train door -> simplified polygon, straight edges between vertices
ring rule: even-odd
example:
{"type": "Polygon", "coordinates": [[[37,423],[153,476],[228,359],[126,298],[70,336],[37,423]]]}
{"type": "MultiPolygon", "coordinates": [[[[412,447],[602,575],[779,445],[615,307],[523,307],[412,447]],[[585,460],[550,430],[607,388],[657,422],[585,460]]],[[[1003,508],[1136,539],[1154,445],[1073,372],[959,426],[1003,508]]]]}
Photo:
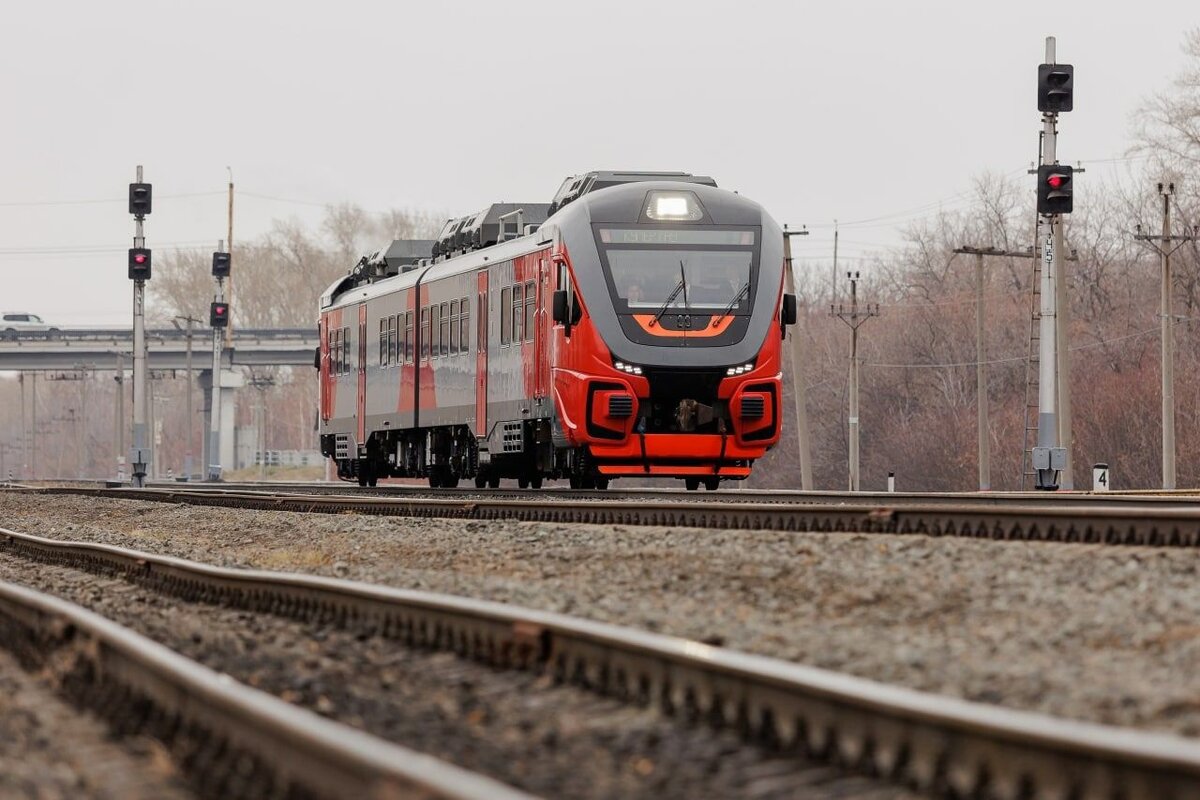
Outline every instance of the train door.
{"type": "Polygon", "coordinates": [[[318,375],[320,390],[320,411],[322,420],[327,422],[332,417],[333,405],[333,394],[330,358],[330,347],[331,341],[329,332],[331,327],[329,315],[322,315],[318,324],[319,344],[319,370],[318,375]]]}
{"type": "Polygon", "coordinates": [[[357,360],[358,364],[356,413],[357,421],[357,442],[362,446],[366,441],[366,422],[365,418],[367,385],[366,376],[367,350],[367,329],[366,325],[367,309],[365,303],[358,306],[358,335],[357,360]]]}
{"type": "Polygon", "coordinates": [[[551,296],[550,277],[551,271],[546,258],[540,258],[538,263],[535,314],[534,326],[535,330],[535,398],[539,405],[543,403],[548,394],[550,373],[549,354],[549,330],[547,309],[547,298],[551,296]]]}
{"type": "Polygon", "coordinates": [[[478,437],[488,436],[487,404],[488,378],[488,314],[489,306],[488,283],[488,273],[486,269],[478,272],[477,300],[476,365],[476,425],[475,432],[478,437]]]}

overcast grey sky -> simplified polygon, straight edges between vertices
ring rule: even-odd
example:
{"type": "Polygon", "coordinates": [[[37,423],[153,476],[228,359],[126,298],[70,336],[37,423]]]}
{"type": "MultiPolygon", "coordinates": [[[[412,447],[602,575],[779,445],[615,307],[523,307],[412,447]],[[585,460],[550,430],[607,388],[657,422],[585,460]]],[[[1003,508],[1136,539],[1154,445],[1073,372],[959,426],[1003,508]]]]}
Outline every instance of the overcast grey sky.
{"type": "Polygon", "coordinates": [[[128,323],[130,303],[124,256],[134,229],[123,198],[136,164],[144,164],[156,196],[147,232],[149,246],[214,245],[224,234],[226,164],[232,167],[238,190],[235,237],[258,236],[276,216],[318,221],[322,203],[353,201],[372,211],[396,207],[439,209],[459,216],[500,200],[546,202],[564,176],[592,169],[678,169],[705,174],[763,203],[779,221],[815,229],[798,251],[807,258],[829,252],[831,220],[868,222],[843,228],[843,255],[855,257],[897,240],[896,225],[939,203],[960,204],[973,176],[985,170],[1019,174],[1037,152],[1035,77],[1047,34],[1058,36],[1058,60],[1076,65],[1075,110],[1060,122],[1060,158],[1072,161],[1120,157],[1128,147],[1131,115],[1146,94],[1166,84],[1182,65],[1182,32],[1200,22],[1195,1],[1127,3],[1065,2],[605,2],[435,3],[110,1],[8,5],[0,38],[0,99],[0,308],[33,311],[61,324],[128,323]]]}

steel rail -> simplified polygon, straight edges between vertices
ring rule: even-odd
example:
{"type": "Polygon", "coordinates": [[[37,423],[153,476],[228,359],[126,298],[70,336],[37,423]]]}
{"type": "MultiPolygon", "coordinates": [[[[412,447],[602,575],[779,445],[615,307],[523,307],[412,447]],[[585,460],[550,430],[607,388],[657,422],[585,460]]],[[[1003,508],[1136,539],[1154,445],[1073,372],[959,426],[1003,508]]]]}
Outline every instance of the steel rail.
{"type": "Polygon", "coordinates": [[[450,650],[494,665],[539,669],[604,693],[660,704],[667,710],[739,728],[772,743],[947,796],[1075,798],[1081,800],[1179,800],[1200,796],[1200,742],[1172,735],[1124,729],[992,706],[903,688],[771,658],[727,650],[683,639],[498,603],[314,576],[223,568],[101,544],[52,540],[0,528],[0,550],[29,558],[117,574],[140,584],[187,598],[297,618],[319,620],[403,640],[411,645],[450,650]]]}
{"type": "Polygon", "coordinates": [[[927,505],[949,505],[967,503],[986,505],[1052,504],[1145,505],[1156,507],[1200,508],[1200,490],[1162,492],[1158,490],[1131,490],[1127,492],[1040,492],[891,492],[803,491],[776,489],[745,489],[711,493],[696,493],[668,487],[633,488],[612,488],[605,490],[580,490],[551,486],[540,489],[477,489],[469,486],[452,489],[433,489],[418,485],[384,485],[367,489],[344,482],[317,482],[246,481],[222,483],[149,482],[150,488],[220,491],[267,491],[291,493],[358,494],[370,496],[436,495],[446,497],[481,496],[491,499],[526,499],[534,497],[548,497],[578,499],[622,499],[628,495],[694,502],[750,502],[808,504],[866,504],[890,506],[918,504],[927,505]]]}
{"type": "Polygon", "coordinates": [[[313,513],[357,513],[377,515],[586,524],[765,530],[789,532],[841,532],[903,534],[1007,540],[1154,546],[1200,547],[1200,507],[1160,507],[1141,504],[1116,507],[1083,503],[1063,505],[1021,504],[1008,506],[975,504],[968,500],[955,504],[921,504],[887,506],[848,504],[731,503],[713,500],[692,502],[603,500],[503,499],[384,496],[362,494],[324,495],[178,489],[114,489],[54,487],[30,490],[40,494],[66,494],[238,508],[313,513]]]}
{"type": "MultiPolygon", "coordinates": [[[[28,651],[31,641],[55,651],[47,660],[70,673],[57,676],[67,684],[83,680],[103,684],[89,688],[117,698],[144,718],[147,703],[169,729],[201,731],[213,750],[232,758],[249,753],[273,796],[393,798],[410,797],[468,800],[530,800],[531,796],[500,783],[332,721],[234,681],[120,625],[74,604],[8,582],[0,582],[0,633],[20,636],[22,649],[28,651]]],[[[264,786],[261,782],[241,780],[245,796],[257,796],[264,786]]],[[[223,784],[220,795],[238,795],[237,785],[223,784]]]]}

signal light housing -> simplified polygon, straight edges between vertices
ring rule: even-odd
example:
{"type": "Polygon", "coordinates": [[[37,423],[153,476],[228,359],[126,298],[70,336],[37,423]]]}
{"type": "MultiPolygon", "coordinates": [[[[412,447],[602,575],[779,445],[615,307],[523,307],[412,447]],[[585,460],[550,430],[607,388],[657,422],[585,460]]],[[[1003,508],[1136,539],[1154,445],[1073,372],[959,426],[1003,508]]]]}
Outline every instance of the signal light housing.
{"type": "Polygon", "coordinates": [[[152,202],[152,185],[148,183],[131,183],[129,186],[129,197],[128,201],[129,209],[129,213],[137,217],[145,216],[151,214],[152,202]]]}
{"type": "Polygon", "coordinates": [[[227,252],[214,252],[212,256],[212,276],[220,278],[228,277],[231,272],[231,254],[227,252]]]}
{"type": "Polygon", "coordinates": [[[1038,71],[1038,111],[1051,113],[1068,112],[1073,109],[1073,65],[1065,64],[1040,64],[1038,71]]]}
{"type": "Polygon", "coordinates": [[[1055,165],[1042,165],[1038,169],[1037,212],[1041,214],[1062,214],[1071,213],[1073,206],[1073,168],[1069,166],[1055,165]]]}
{"type": "Polygon", "coordinates": [[[225,302],[212,302],[210,308],[210,327],[215,328],[227,328],[229,319],[229,303],[225,302]]]}
{"type": "Polygon", "coordinates": [[[151,250],[147,248],[130,248],[128,251],[128,277],[132,280],[149,280],[151,276],[152,262],[151,250]]]}

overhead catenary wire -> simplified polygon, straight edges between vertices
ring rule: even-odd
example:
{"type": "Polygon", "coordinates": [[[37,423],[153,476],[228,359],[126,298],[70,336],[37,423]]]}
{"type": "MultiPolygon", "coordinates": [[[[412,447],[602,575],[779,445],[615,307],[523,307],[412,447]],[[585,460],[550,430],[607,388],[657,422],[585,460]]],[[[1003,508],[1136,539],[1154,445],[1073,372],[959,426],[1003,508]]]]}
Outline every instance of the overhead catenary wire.
{"type": "MultiPolygon", "coordinates": [[[[1028,355],[1022,355],[1004,358],[987,360],[982,362],[976,361],[941,363],[913,363],[905,364],[870,362],[865,362],[865,366],[884,368],[933,368],[940,369],[978,366],[980,363],[991,365],[1028,361],[1028,355]]],[[[1140,331],[1116,337],[1108,338],[1084,344],[1072,346],[1070,350],[1074,352],[1141,337],[1160,332],[1158,326],[1140,331]]],[[[1200,320],[1200,315],[1191,317],[1177,317],[1175,322],[1195,321],[1200,320]]]]}

